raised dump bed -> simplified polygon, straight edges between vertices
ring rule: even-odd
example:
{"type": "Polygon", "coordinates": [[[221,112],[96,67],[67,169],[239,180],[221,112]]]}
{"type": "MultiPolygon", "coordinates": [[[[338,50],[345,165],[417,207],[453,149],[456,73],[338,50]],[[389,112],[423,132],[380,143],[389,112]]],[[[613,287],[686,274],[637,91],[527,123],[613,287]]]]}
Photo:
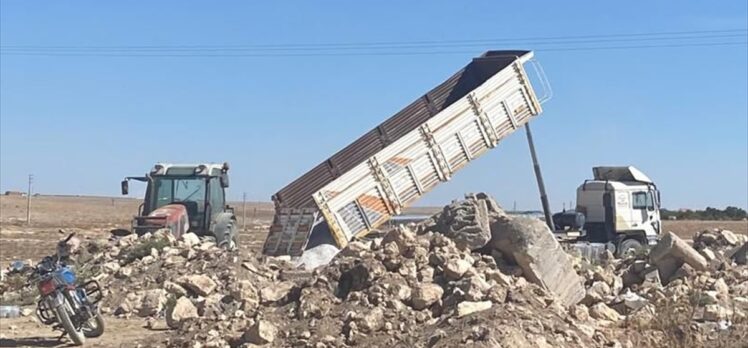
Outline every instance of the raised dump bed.
{"type": "MultiPolygon", "coordinates": [[[[322,243],[331,243],[342,249],[352,238],[364,236],[425,194],[441,182],[449,181],[452,175],[541,112],[540,101],[532,87],[525,70],[525,64],[532,63],[532,51],[489,51],[471,61],[467,66],[384,122],[273,195],[277,212],[263,247],[264,254],[299,256],[306,249],[322,243]]],[[[541,82],[545,81],[541,73],[541,82]]]]}

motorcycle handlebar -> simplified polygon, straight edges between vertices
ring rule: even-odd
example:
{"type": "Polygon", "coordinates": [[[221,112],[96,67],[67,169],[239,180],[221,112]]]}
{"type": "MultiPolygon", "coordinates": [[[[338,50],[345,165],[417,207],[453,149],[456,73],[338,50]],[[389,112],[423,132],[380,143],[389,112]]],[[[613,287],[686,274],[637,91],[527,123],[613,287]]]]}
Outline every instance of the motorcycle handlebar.
{"type": "Polygon", "coordinates": [[[69,236],[64,239],[63,243],[67,243],[74,235],[75,237],[76,232],[72,232],[69,236]]]}

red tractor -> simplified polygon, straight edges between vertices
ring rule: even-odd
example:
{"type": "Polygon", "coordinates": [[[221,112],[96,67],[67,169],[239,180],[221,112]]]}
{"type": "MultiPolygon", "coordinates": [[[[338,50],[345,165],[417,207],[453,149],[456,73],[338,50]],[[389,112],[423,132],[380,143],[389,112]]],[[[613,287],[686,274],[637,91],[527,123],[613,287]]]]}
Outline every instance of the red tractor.
{"type": "Polygon", "coordinates": [[[134,217],[131,230],[139,235],[167,227],[174,236],[178,237],[187,232],[193,232],[200,236],[213,235],[219,246],[231,249],[237,247],[236,220],[233,209],[226,204],[225,190],[229,185],[228,164],[175,164],[157,163],[149,173],[142,177],[126,177],[121,184],[122,195],[127,195],[129,191],[129,180],[135,180],[147,183],[144,200],[139,207],[138,215],[134,217]]]}

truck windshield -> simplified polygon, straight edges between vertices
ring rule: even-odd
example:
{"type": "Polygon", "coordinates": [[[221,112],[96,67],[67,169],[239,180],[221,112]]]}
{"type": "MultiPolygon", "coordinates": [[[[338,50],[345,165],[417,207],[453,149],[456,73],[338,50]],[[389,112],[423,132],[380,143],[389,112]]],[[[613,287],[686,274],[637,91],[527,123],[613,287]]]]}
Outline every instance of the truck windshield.
{"type": "Polygon", "coordinates": [[[194,209],[192,213],[201,212],[204,208],[204,204],[206,189],[206,180],[203,178],[196,178],[192,177],[188,178],[172,177],[157,177],[153,179],[152,209],[156,209],[165,205],[173,203],[190,202],[194,204],[185,204],[189,210],[194,209]]]}

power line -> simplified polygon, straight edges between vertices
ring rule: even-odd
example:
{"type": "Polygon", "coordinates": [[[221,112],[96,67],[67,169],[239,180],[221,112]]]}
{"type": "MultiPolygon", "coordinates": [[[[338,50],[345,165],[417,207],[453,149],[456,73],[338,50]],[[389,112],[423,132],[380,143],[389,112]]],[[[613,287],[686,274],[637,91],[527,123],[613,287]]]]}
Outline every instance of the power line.
{"type": "MultiPolygon", "coordinates": [[[[431,48],[440,49],[444,48],[473,47],[483,46],[487,44],[469,43],[460,44],[404,46],[376,47],[365,48],[361,47],[343,47],[337,48],[327,47],[311,48],[313,47],[297,48],[240,48],[236,47],[192,48],[80,48],[39,47],[35,48],[1,48],[4,52],[13,53],[130,53],[172,53],[215,52],[269,52],[286,51],[290,52],[299,51],[305,52],[310,51],[318,51],[322,52],[333,51],[366,51],[377,52],[383,50],[406,49],[426,49],[431,48]]],[[[725,34],[690,36],[668,37],[627,38],[607,39],[589,39],[558,42],[554,41],[528,41],[522,43],[530,46],[551,45],[586,44],[595,44],[625,42],[655,42],[708,41],[714,41],[711,39],[748,39],[748,32],[740,34],[725,34]]],[[[493,42],[492,45],[510,44],[508,42],[493,42]]]]}
{"type": "MultiPolygon", "coordinates": [[[[352,56],[395,56],[428,55],[469,54],[474,54],[475,51],[464,51],[399,51],[355,52],[324,52],[302,53],[195,53],[191,52],[181,53],[163,53],[153,52],[129,53],[107,52],[0,52],[0,55],[13,56],[43,56],[66,57],[313,57],[352,56]]],[[[744,41],[733,41],[729,42],[716,42],[648,45],[604,46],[553,47],[533,49],[537,52],[543,52],[617,50],[651,49],[664,48],[693,47],[726,46],[747,46],[748,42],[744,41]]]]}
{"type": "Polygon", "coordinates": [[[370,42],[324,43],[261,44],[247,45],[135,45],[99,46],[73,45],[69,46],[23,45],[8,45],[0,46],[1,49],[76,49],[86,50],[129,49],[270,49],[274,48],[283,49],[334,49],[367,48],[409,48],[413,46],[422,46],[431,47],[436,44],[440,47],[451,45],[480,44],[503,42],[533,42],[540,41],[545,42],[550,41],[562,43],[568,41],[590,39],[606,39],[610,41],[617,39],[629,38],[631,39],[653,37],[649,39],[677,39],[689,37],[707,37],[718,34],[726,35],[733,34],[740,36],[748,33],[748,28],[737,29],[686,31],[610,34],[563,36],[512,38],[442,40],[400,41],[370,42]]]}

